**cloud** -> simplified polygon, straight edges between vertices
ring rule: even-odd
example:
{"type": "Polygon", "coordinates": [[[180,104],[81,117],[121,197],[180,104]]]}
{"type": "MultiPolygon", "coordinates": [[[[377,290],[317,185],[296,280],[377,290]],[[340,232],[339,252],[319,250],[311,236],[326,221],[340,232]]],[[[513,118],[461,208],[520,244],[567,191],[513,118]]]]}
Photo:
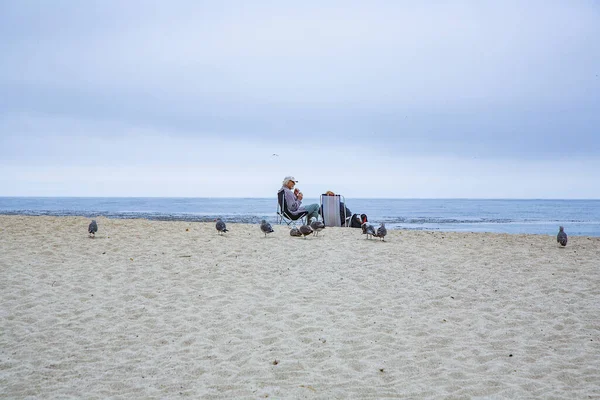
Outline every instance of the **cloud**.
{"type": "MultiPolygon", "coordinates": [[[[215,151],[204,155],[203,148],[222,148],[232,155],[226,167],[238,173],[258,161],[250,156],[271,148],[295,158],[313,182],[325,176],[332,181],[352,181],[347,176],[369,181],[371,175],[393,178],[412,163],[425,172],[429,163],[448,163],[465,175],[469,168],[481,168],[488,159],[504,165],[552,165],[552,160],[595,160],[600,153],[600,113],[600,7],[594,2],[388,2],[304,2],[298,4],[232,1],[210,4],[195,1],[159,2],[140,1],[84,3],[64,0],[51,3],[6,1],[0,4],[0,92],[0,158],[5,165],[88,168],[90,150],[101,151],[104,160],[119,168],[151,168],[157,178],[160,168],[198,168],[219,163],[215,151]],[[312,172],[323,158],[343,166],[323,175],[312,172]],[[397,171],[383,172],[378,157],[397,171]],[[357,159],[358,155],[373,158],[368,164],[357,159]]],[[[515,187],[523,174],[514,170],[494,186],[478,180],[461,184],[441,171],[415,173],[416,181],[406,181],[409,188],[427,180],[433,189],[383,192],[393,195],[429,194],[456,195],[455,187],[479,187],[483,192],[499,194],[495,187],[515,187]]],[[[525,193],[552,193],[552,183],[538,178],[546,187],[525,193]]],[[[254,172],[268,181],[278,180],[284,167],[275,174],[254,172]]],[[[590,193],[579,185],[579,193],[590,193]]]]}

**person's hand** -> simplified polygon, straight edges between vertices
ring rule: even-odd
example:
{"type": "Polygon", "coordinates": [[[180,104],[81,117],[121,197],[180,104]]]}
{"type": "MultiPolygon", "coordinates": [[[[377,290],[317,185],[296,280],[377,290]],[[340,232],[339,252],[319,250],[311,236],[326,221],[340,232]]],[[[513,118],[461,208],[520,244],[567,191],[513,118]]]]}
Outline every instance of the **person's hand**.
{"type": "Polygon", "coordinates": [[[302,192],[298,192],[297,196],[298,200],[302,200],[303,198],[303,196],[302,192]]]}
{"type": "Polygon", "coordinates": [[[293,193],[297,196],[299,192],[299,189],[297,188],[295,188],[293,193]]]}

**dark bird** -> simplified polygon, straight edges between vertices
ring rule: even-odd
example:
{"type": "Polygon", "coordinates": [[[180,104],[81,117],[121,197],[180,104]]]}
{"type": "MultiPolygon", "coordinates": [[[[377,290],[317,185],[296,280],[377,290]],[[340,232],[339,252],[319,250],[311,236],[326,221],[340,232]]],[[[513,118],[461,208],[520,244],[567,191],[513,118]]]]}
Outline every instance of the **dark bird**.
{"type": "Polygon", "coordinates": [[[302,233],[298,230],[300,229],[293,227],[290,231],[290,236],[298,237],[302,236],[302,233]]]}
{"type": "Polygon", "coordinates": [[[567,245],[567,235],[564,231],[564,230],[563,226],[559,226],[559,231],[557,235],[557,242],[563,247],[567,245]]]}
{"type": "Polygon", "coordinates": [[[313,230],[310,226],[306,225],[302,225],[301,227],[300,225],[299,231],[304,237],[305,239],[306,237],[306,236],[311,234],[312,232],[313,234],[313,230]]]}
{"type": "Polygon", "coordinates": [[[227,232],[225,221],[224,223],[221,219],[222,218],[218,218],[214,221],[216,221],[216,225],[215,226],[219,234],[221,234],[227,232]]]}
{"type": "Polygon", "coordinates": [[[266,237],[268,233],[273,233],[274,231],[272,228],[271,224],[267,222],[263,219],[260,226],[261,231],[265,234],[265,238],[266,237]]]}
{"type": "Polygon", "coordinates": [[[95,234],[98,230],[98,228],[96,220],[92,220],[88,227],[89,238],[90,237],[95,237],[95,234]]]}
{"type": "Polygon", "coordinates": [[[381,238],[382,241],[385,241],[384,238],[387,234],[387,230],[384,223],[381,223],[381,226],[377,229],[375,237],[381,238]]]}
{"type": "Polygon", "coordinates": [[[312,222],[311,221],[310,227],[313,229],[315,237],[316,236],[318,236],[319,232],[323,230],[325,228],[325,224],[323,222],[316,220],[312,222]]]}

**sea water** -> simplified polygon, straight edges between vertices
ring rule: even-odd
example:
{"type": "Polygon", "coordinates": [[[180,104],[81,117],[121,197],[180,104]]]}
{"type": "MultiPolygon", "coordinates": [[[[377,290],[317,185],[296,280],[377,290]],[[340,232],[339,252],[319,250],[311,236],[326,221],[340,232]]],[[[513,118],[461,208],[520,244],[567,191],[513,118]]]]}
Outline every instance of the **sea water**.
{"type": "MultiPolygon", "coordinates": [[[[399,229],[476,232],[519,233],[544,234],[553,235],[557,233],[559,225],[563,225],[569,235],[600,236],[600,200],[535,200],[479,199],[356,199],[346,198],[346,204],[353,213],[365,213],[374,225],[384,221],[389,229],[399,229]]],[[[277,198],[121,198],[57,197],[0,197],[0,214],[17,215],[38,215],[122,218],[142,218],[154,220],[209,221],[219,216],[227,222],[259,223],[262,218],[275,224],[277,217],[277,198]]],[[[318,203],[318,199],[305,199],[304,204],[318,203]]]]}

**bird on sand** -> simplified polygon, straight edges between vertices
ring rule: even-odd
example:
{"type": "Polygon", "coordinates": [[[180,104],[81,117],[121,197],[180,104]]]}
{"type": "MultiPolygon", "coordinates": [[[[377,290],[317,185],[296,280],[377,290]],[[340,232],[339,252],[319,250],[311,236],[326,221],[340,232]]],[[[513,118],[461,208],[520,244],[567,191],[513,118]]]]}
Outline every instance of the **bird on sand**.
{"type": "Polygon", "coordinates": [[[88,229],[89,237],[95,238],[95,234],[98,230],[98,228],[96,220],[92,220],[88,227],[88,229]]]}
{"type": "Polygon", "coordinates": [[[381,238],[382,241],[385,241],[384,238],[387,234],[387,230],[384,223],[381,223],[380,228],[379,226],[376,232],[376,235],[373,235],[379,238],[381,238]]]}
{"type": "Polygon", "coordinates": [[[374,227],[370,224],[368,223],[368,219],[366,214],[361,214],[361,218],[362,222],[361,225],[362,233],[367,235],[366,239],[368,239],[376,234],[374,227]]]}
{"type": "Polygon", "coordinates": [[[220,235],[221,234],[227,232],[225,221],[224,223],[221,218],[218,218],[214,221],[216,221],[216,226],[215,224],[216,229],[220,235]]]}
{"type": "Polygon", "coordinates": [[[361,225],[362,231],[362,233],[367,235],[366,238],[369,239],[376,235],[376,233],[374,227],[366,221],[361,225]]]}
{"type": "Polygon", "coordinates": [[[311,222],[310,227],[313,229],[315,237],[316,236],[318,236],[319,232],[323,230],[325,228],[325,224],[322,222],[317,220],[313,220],[315,221],[311,222]]]}
{"type": "Polygon", "coordinates": [[[312,232],[313,234],[313,230],[310,226],[306,225],[302,225],[299,229],[300,233],[306,238],[306,236],[311,234],[312,232]]]}
{"type": "Polygon", "coordinates": [[[266,237],[268,233],[273,233],[274,231],[270,223],[266,222],[267,221],[263,219],[260,226],[261,231],[265,234],[265,238],[266,237]]]}
{"type": "Polygon", "coordinates": [[[563,247],[567,245],[567,235],[564,231],[564,227],[560,225],[559,230],[559,231],[557,235],[557,242],[563,247]]]}
{"type": "Polygon", "coordinates": [[[290,231],[290,236],[298,237],[303,235],[302,234],[299,230],[300,229],[293,227],[290,231]]]}

